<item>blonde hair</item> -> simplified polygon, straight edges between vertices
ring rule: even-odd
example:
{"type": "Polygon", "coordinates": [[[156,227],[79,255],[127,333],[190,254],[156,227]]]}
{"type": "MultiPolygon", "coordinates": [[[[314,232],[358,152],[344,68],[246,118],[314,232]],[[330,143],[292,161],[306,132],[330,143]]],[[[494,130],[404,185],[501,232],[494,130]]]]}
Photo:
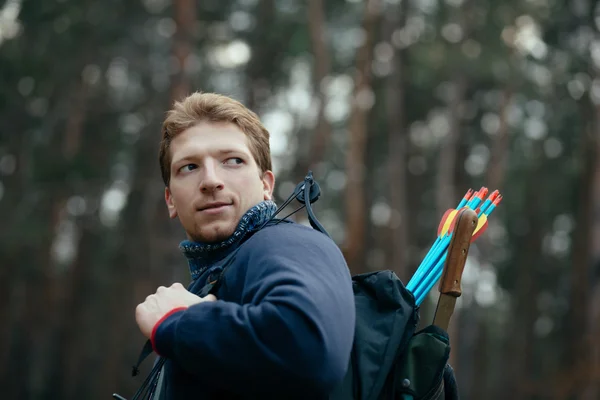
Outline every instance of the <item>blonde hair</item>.
{"type": "Polygon", "coordinates": [[[182,132],[202,121],[219,122],[229,122],[235,124],[247,137],[250,150],[262,173],[272,169],[269,140],[270,135],[256,114],[234,99],[220,94],[195,92],[181,101],[176,101],[172,109],[168,111],[167,115],[162,127],[162,138],[160,144],[159,159],[162,176],[165,185],[169,187],[171,157],[169,149],[171,141],[182,132]]]}

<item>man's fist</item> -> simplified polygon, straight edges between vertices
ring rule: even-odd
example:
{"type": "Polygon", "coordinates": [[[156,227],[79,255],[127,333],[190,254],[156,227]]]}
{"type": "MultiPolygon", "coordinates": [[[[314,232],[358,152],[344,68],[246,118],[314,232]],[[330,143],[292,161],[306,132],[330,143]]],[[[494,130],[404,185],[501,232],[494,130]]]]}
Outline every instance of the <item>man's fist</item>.
{"type": "Polygon", "coordinates": [[[166,314],[172,310],[181,307],[186,307],[203,302],[216,300],[215,296],[210,294],[203,298],[193,294],[186,290],[182,284],[175,283],[167,288],[162,286],[157,289],[156,293],[147,297],[145,301],[136,307],[136,321],[142,334],[148,338],[151,338],[153,328],[160,319],[166,314]]]}

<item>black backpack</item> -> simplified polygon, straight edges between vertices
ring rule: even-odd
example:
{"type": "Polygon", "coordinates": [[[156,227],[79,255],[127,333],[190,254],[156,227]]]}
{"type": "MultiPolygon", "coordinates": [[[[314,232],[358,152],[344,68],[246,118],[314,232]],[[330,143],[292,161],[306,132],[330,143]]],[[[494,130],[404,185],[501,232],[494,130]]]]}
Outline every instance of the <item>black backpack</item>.
{"type": "Polygon", "coordinates": [[[408,291],[393,271],[385,270],[352,276],[356,307],[356,318],[355,339],[348,371],[343,381],[329,397],[330,400],[382,400],[386,399],[415,400],[427,399],[452,400],[459,398],[453,371],[448,362],[450,351],[448,334],[438,326],[430,325],[419,332],[415,332],[419,319],[419,314],[412,293],[408,291]]]}
{"type": "MultiPolygon", "coordinates": [[[[393,271],[383,270],[352,276],[352,282],[356,307],[355,339],[347,372],[344,379],[329,396],[330,400],[459,400],[458,391],[453,371],[448,363],[450,351],[448,333],[432,324],[416,333],[419,316],[419,310],[414,297],[393,271]]],[[[304,181],[298,184],[291,196],[278,208],[272,219],[293,200],[298,200],[307,211],[310,226],[329,236],[314,214],[311,205],[320,197],[320,187],[309,172],[304,181]]],[[[159,357],[150,373],[131,400],[145,399],[162,400],[161,370],[166,359],[159,357]]],[[[219,277],[204,286],[198,294],[202,297],[217,291],[228,264],[227,259],[233,260],[235,251],[225,259],[219,277]]],[[[139,365],[152,351],[151,342],[147,341],[133,370],[133,376],[137,374],[139,365]]],[[[125,400],[122,396],[114,394],[114,399],[125,400]]]]}

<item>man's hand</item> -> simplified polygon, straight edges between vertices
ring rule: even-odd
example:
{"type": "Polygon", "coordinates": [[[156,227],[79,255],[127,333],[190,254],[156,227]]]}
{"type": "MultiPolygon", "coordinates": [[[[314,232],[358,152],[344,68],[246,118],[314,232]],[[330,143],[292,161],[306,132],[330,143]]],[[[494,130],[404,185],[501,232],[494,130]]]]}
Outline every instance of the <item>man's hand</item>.
{"type": "Polygon", "coordinates": [[[168,288],[162,286],[157,289],[156,293],[147,297],[145,301],[136,307],[136,321],[142,334],[148,338],[151,338],[153,328],[160,319],[166,314],[175,308],[186,307],[203,302],[210,301],[216,301],[216,297],[210,294],[203,298],[193,294],[186,290],[182,284],[175,283],[168,288]]]}

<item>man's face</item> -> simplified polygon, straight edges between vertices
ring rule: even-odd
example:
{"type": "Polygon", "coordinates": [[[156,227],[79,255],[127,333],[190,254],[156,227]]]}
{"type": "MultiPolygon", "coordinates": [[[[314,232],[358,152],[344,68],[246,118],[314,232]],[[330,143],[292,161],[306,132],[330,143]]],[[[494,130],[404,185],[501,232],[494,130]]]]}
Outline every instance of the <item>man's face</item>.
{"type": "Polygon", "coordinates": [[[264,200],[271,200],[274,184],[274,175],[270,170],[262,174],[249,148],[246,135],[234,124],[223,122],[202,122],[176,136],[170,144],[171,162],[170,185],[165,191],[165,198],[171,219],[178,217],[190,240],[204,242],[216,242],[228,238],[235,230],[241,218],[250,208],[264,200]]]}

